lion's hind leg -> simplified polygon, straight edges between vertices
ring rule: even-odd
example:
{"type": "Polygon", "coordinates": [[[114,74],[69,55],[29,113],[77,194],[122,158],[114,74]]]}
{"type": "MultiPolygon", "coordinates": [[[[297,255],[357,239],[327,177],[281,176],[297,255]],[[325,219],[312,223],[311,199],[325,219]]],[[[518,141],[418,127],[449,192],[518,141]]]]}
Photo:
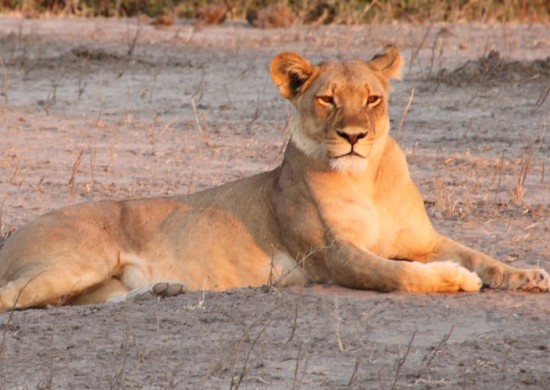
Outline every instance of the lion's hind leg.
{"type": "Polygon", "coordinates": [[[122,294],[118,296],[114,296],[107,301],[111,303],[118,303],[128,301],[138,301],[145,300],[157,297],[174,297],[191,291],[191,289],[185,284],[180,281],[159,281],[144,287],[131,290],[126,294],[122,294]]]}
{"type": "Polygon", "coordinates": [[[87,291],[77,296],[69,302],[70,304],[77,305],[95,304],[102,303],[127,295],[130,290],[117,278],[113,277],[108,280],[93,287],[87,291]]]}
{"type": "MultiPolygon", "coordinates": [[[[98,286],[108,281],[120,271],[120,260],[121,246],[120,241],[109,226],[113,225],[107,217],[97,216],[100,210],[97,206],[83,205],[56,211],[43,216],[17,230],[6,241],[0,252],[0,312],[15,308],[42,307],[48,305],[68,304],[80,295],[92,291],[98,286]]],[[[104,205],[106,214],[110,209],[104,205]]]]}
{"type": "Polygon", "coordinates": [[[192,291],[185,284],[179,281],[160,281],[144,287],[131,290],[121,281],[117,278],[113,278],[96,286],[88,291],[78,296],[69,303],[77,305],[88,304],[93,304],[106,302],[113,303],[128,301],[138,301],[156,297],[174,297],[192,291]]]}
{"type": "Polygon", "coordinates": [[[65,304],[70,302],[79,295],[104,282],[108,276],[93,267],[84,267],[74,266],[68,261],[63,263],[64,267],[56,266],[49,264],[31,265],[21,272],[16,272],[16,277],[0,288],[0,312],[16,308],[41,307],[51,304],[65,304]]]}

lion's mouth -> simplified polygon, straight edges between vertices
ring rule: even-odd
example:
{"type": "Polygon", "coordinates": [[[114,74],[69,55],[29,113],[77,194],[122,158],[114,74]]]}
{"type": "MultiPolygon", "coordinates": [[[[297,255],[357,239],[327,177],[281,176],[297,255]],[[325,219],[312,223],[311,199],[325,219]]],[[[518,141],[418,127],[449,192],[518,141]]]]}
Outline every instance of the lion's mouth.
{"type": "Polygon", "coordinates": [[[368,160],[365,156],[360,154],[353,150],[352,150],[344,154],[337,155],[331,156],[329,163],[332,169],[340,172],[357,173],[364,172],[368,165],[368,160]]]}
{"type": "Polygon", "coordinates": [[[340,155],[335,156],[332,158],[336,159],[348,157],[357,157],[364,158],[366,157],[356,152],[353,149],[347,153],[340,155]]]}

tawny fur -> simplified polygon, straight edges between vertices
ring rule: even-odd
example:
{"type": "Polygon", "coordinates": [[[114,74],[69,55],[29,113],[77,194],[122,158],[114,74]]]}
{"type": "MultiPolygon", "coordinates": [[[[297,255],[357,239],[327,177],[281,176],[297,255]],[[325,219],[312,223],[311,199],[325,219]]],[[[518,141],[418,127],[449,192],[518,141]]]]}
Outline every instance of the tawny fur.
{"type": "Polygon", "coordinates": [[[330,62],[314,66],[295,53],[283,53],[275,57],[271,66],[271,76],[283,96],[295,105],[297,113],[283,163],[277,169],[192,195],[116,202],[107,201],[82,204],[48,213],[16,231],[6,242],[0,254],[0,310],[64,303],[90,303],[121,299],[144,292],[170,296],[185,291],[206,289],[217,290],[277,283],[281,285],[332,282],[352,288],[386,291],[437,292],[478,291],[482,286],[529,291],[548,291],[549,275],[541,269],[523,270],[511,267],[439,234],[433,228],[425,211],[423,201],[409,174],[404,154],[389,134],[388,101],[389,79],[399,77],[403,61],[396,48],[390,47],[371,61],[330,62]]]}

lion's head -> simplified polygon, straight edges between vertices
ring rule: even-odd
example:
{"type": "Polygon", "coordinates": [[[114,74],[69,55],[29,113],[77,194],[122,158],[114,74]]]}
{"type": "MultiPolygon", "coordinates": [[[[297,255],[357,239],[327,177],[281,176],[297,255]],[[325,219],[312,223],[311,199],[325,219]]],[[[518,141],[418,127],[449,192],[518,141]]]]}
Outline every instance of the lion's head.
{"type": "Polygon", "coordinates": [[[379,54],[369,61],[329,62],[313,65],[307,60],[297,54],[289,52],[281,53],[273,59],[271,66],[271,75],[281,94],[292,102],[297,109],[297,118],[292,134],[292,142],[308,156],[326,161],[331,169],[347,172],[360,172],[366,169],[371,153],[378,143],[376,141],[386,137],[389,129],[388,104],[389,78],[399,78],[403,61],[399,52],[394,46],[388,46],[383,54],[379,54]]]}

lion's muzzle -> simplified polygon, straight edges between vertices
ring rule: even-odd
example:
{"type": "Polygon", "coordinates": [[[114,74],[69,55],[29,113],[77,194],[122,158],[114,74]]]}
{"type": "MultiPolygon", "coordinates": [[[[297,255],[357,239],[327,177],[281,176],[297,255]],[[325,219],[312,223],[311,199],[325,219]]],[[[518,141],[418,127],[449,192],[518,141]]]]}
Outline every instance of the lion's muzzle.
{"type": "Polygon", "coordinates": [[[336,132],[338,136],[344,139],[352,145],[352,146],[356,144],[359,140],[364,138],[367,136],[367,132],[352,133],[340,130],[336,132]]]}

